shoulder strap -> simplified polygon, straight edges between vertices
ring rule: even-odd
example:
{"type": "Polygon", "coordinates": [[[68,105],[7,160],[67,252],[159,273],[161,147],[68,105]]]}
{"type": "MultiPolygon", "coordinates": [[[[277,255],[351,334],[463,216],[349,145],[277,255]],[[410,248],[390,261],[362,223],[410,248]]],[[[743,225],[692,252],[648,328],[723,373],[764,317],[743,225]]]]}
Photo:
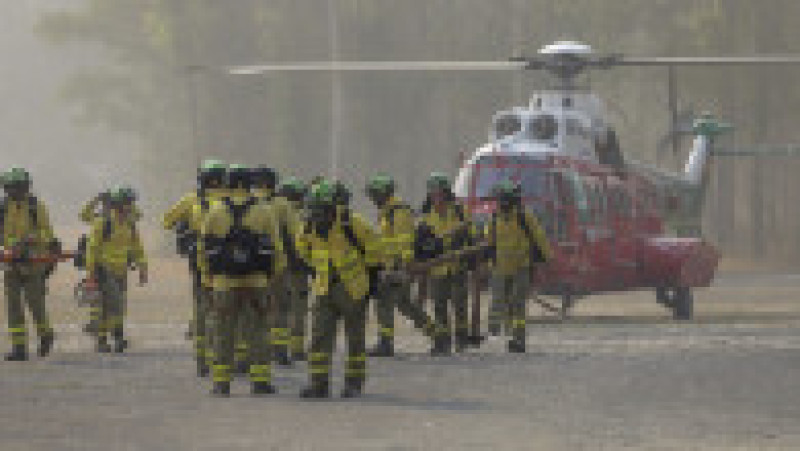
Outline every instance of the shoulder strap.
{"type": "Polygon", "coordinates": [[[522,230],[528,240],[531,241],[533,240],[532,232],[531,231],[530,226],[527,221],[523,210],[519,209],[517,213],[517,218],[519,226],[522,230]]]}
{"type": "Polygon", "coordinates": [[[459,221],[464,222],[465,222],[465,214],[462,205],[456,203],[453,206],[459,221]]]}
{"type": "Polygon", "coordinates": [[[113,226],[111,218],[105,218],[104,221],[103,226],[102,237],[104,241],[109,239],[111,235],[113,226]]]}
{"type": "Polygon", "coordinates": [[[0,240],[2,240],[4,236],[4,224],[7,207],[7,200],[4,196],[0,201],[0,240]]]}
{"type": "Polygon", "coordinates": [[[37,227],[38,223],[38,201],[36,197],[32,195],[28,197],[28,206],[29,216],[31,220],[33,227],[37,227]]]}
{"type": "Polygon", "coordinates": [[[246,215],[250,208],[259,201],[253,197],[249,197],[247,201],[243,204],[239,205],[233,203],[229,197],[224,197],[223,202],[225,203],[232,215],[233,221],[233,228],[242,228],[244,219],[246,215]]]}
{"type": "Polygon", "coordinates": [[[393,227],[394,223],[394,219],[396,211],[403,209],[412,212],[412,210],[410,206],[401,202],[400,204],[395,204],[390,206],[387,212],[387,217],[390,227],[393,227]]]}
{"type": "Polygon", "coordinates": [[[366,251],[364,247],[358,238],[355,232],[349,219],[346,221],[342,222],[342,230],[345,237],[352,246],[357,249],[360,254],[365,255],[366,251]]]}

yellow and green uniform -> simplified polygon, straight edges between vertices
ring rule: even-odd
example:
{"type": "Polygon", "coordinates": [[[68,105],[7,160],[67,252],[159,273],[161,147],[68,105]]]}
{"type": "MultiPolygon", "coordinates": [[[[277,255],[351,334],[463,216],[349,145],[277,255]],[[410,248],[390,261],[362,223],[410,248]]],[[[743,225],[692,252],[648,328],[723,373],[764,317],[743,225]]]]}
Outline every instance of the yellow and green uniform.
{"type": "Polygon", "coordinates": [[[313,270],[314,274],[311,285],[316,299],[313,310],[313,328],[309,354],[309,369],[312,386],[328,388],[329,383],[330,367],[336,339],[338,321],[343,319],[347,344],[347,356],[345,372],[347,383],[361,386],[366,376],[365,328],[367,297],[369,290],[368,266],[376,264],[380,257],[377,240],[369,224],[359,215],[351,214],[348,222],[334,221],[325,235],[312,224],[307,224],[297,237],[298,253],[313,270]],[[351,242],[345,231],[346,226],[352,230],[356,243],[351,242]]]}
{"type": "Polygon", "coordinates": [[[127,217],[123,217],[113,210],[106,218],[95,218],[88,238],[86,254],[86,267],[90,277],[98,282],[100,293],[100,311],[97,335],[99,344],[105,341],[109,332],[119,341],[123,340],[124,320],[126,308],[127,276],[129,269],[133,266],[146,271],[147,263],[141,239],[133,221],[127,217]]]}
{"type": "Polygon", "coordinates": [[[229,383],[234,362],[234,348],[237,328],[246,323],[244,340],[248,343],[250,379],[254,383],[269,383],[271,376],[270,358],[271,348],[268,333],[268,314],[269,298],[273,293],[272,288],[286,265],[286,258],[277,233],[278,228],[273,210],[270,206],[258,202],[244,190],[230,191],[229,196],[213,201],[203,220],[200,230],[201,256],[199,264],[205,281],[212,291],[214,318],[214,336],[212,343],[214,349],[213,378],[215,383],[229,383]],[[244,275],[230,275],[223,272],[215,272],[208,253],[216,252],[211,244],[228,240],[235,225],[234,208],[242,208],[241,229],[268,239],[273,247],[272,268],[261,268],[255,272],[244,275]]]}
{"type": "MultiPolygon", "coordinates": [[[[24,304],[27,304],[39,337],[52,337],[53,331],[47,315],[45,300],[47,263],[10,263],[4,271],[4,285],[7,308],[7,320],[12,346],[23,348],[27,346],[27,331],[24,312],[24,304]]],[[[6,199],[0,207],[2,218],[2,245],[7,250],[16,248],[32,254],[47,254],[50,245],[54,240],[54,235],[46,206],[39,200],[31,196],[26,196],[19,200],[6,199]]]]}
{"type": "MultiPolygon", "coordinates": [[[[380,260],[383,268],[390,271],[398,271],[413,260],[414,253],[413,248],[415,221],[412,210],[397,197],[391,197],[378,211],[380,260]]],[[[379,338],[386,346],[393,348],[395,316],[395,307],[405,316],[412,320],[414,326],[422,330],[428,336],[433,337],[435,327],[433,322],[424,311],[420,305],[412,302],[410,281],[404,278],[385,278],[380,285],[375,306],[379,325],[379,338]]]]}
{"type": "MultiPolygon", "coordinates": [[[[270,307],[270,333],[273,349],[276,354],[287,356],[291,344],[295,350],[303,351],[305,335],[302,331],[296,338],[292,335],[290,327],[292,316],[298,309],[307,312],[307,297],[305,308],[301,304],[300,300],[296,298],[292,289],[296,270],[289,265],[287,260],[287,265],[284,271],[277,277],[274,286],[274,292],[271,297],[272,303],[270,307]]],[[[278,227],[278,235],[275,239],[280,239],[284,247],[296,248],[294,240],[299,228],[299,216],[287,199],[274,195],[271,189],[257,188],[252,190],[253,195],[260,201],[271,207],[278,227]]]]}
{"type": "MultiPolygon", "coordinates": [[[[195,352],[199,375],[205,374],[210,363],[213,358],[213,353],[210,343],[212,322],[210,304],[211,290],[207,280],[207,276],[202,270],[201,260],[200,243],[196,242],[196,255],[190,258],[190,268],[193,280],[192,289],[194,301],[193,305],[192,332],[195,342],[195,352]]],[[[200,196],[196,190],[185,195],[174,205],[168,210],[163,219],[163,227],[168,230],[175,228],[180,223],[186,224],[189,233],[199,236],[201,224],[212,203],[226,194],[226,190],[219,188],[205,189],[200,196]]]]}
{"type": "Polygon", "coordinates": [[[501,324],[505,323],[507,329],[512,332],[513,339],[520,343],[524,343],[526,330],[526,301],[530,288],[533,265],[540,262],[532,261],[531,250],[538,249],[536,257],[546,261],[550,256],[550,248],[544,231],[535,217],[529,213],[520,211],[518,206],[509,211],[499,211],[486,226],[486,235],[493,250],[493,256],[491,264],[493,297],[489,315],[489,331],[499,331],[501,324]]]}
{"type": "MultiPolygon", "coordinates": [[[[469,325],[468,318],[468,284],[467,269],[465,263],[461,261],[453,261],[439,264],[430,269],[430,290],[434,305],[434,316],[436,324],[436,336],[440,347],[445,351],[449,351],[455,331],[456,346],[463,349],[466,345],[469,325]],[[455,324],[453,328],[449,311],[452,307],[455,324]]],[[[427,224],[432,230],[435,236],[443,242],[444,253],[450,253],[468,242],[458,243],[463,239],[472,240],[471,226],[455,203],[448,203],[442,215],[433,206],[421,216],[420,222],[427,224]]]]}

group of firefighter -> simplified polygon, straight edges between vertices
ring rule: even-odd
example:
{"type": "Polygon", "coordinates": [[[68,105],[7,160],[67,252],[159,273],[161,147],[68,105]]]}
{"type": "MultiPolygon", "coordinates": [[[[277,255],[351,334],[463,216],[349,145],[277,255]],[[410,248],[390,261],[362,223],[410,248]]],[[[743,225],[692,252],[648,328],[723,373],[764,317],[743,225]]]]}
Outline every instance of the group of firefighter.
{"type": "MultiPolygon", "coordinates": [[[[289,365],[294,361],[308,361],[309,383],[299,394],[306,399],[330,397],[330,375],[339,321],[343,323],[347,345],[343,398],[360,396],[365,381],[367,357],[391,357],[394,353],[395,309],[432,341],[431,355],[444,356],[480,344],[480,337],[470,333],[469,274],[488,264],[493,296],[488,325],[490,334],[509,333],[508,352],[525,352],[526,304],[538,265],[549,258],[548,242],[536,218],[523,208],[520,186],[506,179],[493,188],[498,208],[483,225],[472,222],[454,196],[450,180],[444,173],[432,173],[427,180],[425,201],[416,211],[399,197],[393,178],[381,173],[369,179],[364,192],[377,209],[376,226],[350,208],[352,193],[343,182],[318,177],[307,183],[295,178],[280,180],[277,172],[267,166],[249,167],[208,160],[199,167],[197,188],[183,197],[164,214],[163,227],[176,232],[178,252],[187,258],[192,276],[194,304],[192,326],[198,377],[212,376],[212,395],[229,396],[233,375],[248,373],[254,395],[273,394],[272,364],[289,365]],[[365,335],[369,304],[373,303],[379,328],[376,346],[367,353],[365,335]],[[433,316],[429,316],[421,299],[431,297],[433,316]],[[307,325],[309,310],[313,321],[307,325]]],[[[134,190],[121,185],[97,196],[81,211],[81,218],[93,225],[75,260],[88,272],[84,287],[99,294],[91,303],[91,320],[86,330],[96,337],[98,352],[112,352],[108,338],[114,338],[113,352],[123,352],[127,346],[123,331],[128,270],[138,269],[140,284],[147,283],[147,264],[136,224],[141,215],[134,190]]],[[[45,280],[55,265],[51,260],[36,262],[19,254],[23,240],[42,254],[60,254],[43,204],[30,193],[30,178],[24,170],[15,168],[3,175],[3,185],[7,193],[0,219],[6,265],[5,286],[13,348],[6,360],[27,360],[25,325],[20,294],[23,290],[40,338],[39,355],[48,354],[54,337],[44,309],[45,280]],[[33,204],[39,213],[33,218],[33,204]]]]}

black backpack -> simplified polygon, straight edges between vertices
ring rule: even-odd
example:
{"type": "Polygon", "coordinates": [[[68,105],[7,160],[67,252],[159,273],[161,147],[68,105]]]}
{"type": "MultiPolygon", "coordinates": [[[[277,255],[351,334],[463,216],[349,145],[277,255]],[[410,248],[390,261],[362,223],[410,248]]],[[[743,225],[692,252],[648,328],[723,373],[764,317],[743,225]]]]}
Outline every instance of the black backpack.
{"type": "Polygon", "coordinates": [[[223,237],[217,237],[209,236],[205,238],[206,250],[208,258],[209,272],[213,275],[222,275],[238,277],[259,274],[273,274],[275,246],[270,235],[256,233],[245,228],[243,224],[243,220],[251,207],[258,203],[257,198],[250,198],[243,204],[239,205],[235,204],[228,198],[224,198],[223,201],[230,211],[233,221],[227,235],[223,237]]]}

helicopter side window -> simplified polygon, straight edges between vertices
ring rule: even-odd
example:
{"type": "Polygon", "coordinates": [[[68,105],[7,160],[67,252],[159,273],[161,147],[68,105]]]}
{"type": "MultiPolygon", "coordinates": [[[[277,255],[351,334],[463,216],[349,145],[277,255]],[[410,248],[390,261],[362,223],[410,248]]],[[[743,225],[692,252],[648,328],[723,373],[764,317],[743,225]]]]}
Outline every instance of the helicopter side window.
{"type": "Polygon", "coordinates": [[[550,141],[554,140],[558,132],[558,123],[555,117],[551,115],[541,115],[532,118],[528,125],[528,133],[532,139],[540,141],[550,141]]]}
{"type": "Polygon", "coordinates": [[[494,131],[496,139],[501,139],[508,136],[514,135],[520,132],[522,128],[522,123],[519,117],[514,114],[505,114],[500,116],[495,120],[494,131]]]}

